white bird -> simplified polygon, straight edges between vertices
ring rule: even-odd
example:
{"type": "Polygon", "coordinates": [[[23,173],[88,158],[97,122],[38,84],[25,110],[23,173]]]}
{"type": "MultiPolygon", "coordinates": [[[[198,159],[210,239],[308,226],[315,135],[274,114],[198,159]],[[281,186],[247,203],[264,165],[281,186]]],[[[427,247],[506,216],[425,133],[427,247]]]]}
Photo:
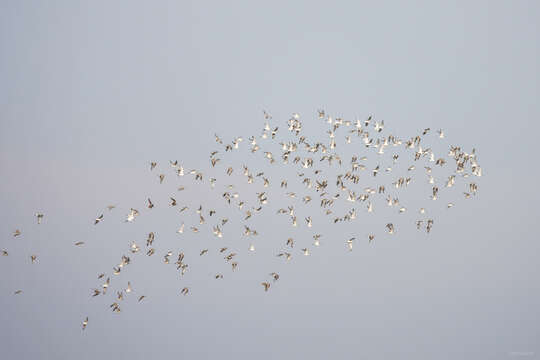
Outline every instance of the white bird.
{"type": "Polygon", "coordinates": [[[353,247],[353,241],[355,240],[354,236],[352,239],[351,237],[348,241],[347,239],[347,244],[349,251],[352,251],[353,247]]]}
{"type": "Polygon", "coordinates": [[[131,208],[126,220],[126,222],[133,222],[135,219],[139,214],[138,210],[131,208]]]}

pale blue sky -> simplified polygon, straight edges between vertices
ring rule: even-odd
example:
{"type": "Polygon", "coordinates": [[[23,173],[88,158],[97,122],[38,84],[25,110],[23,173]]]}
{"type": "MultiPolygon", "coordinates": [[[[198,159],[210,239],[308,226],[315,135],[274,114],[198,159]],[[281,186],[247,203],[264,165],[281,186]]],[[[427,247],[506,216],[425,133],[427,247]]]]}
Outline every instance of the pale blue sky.
{"type": "MultiPolygon", "coordinates": [[[[90,1],[1,1],[0,6],[0,192],[0,247],[10,250],[10,256],[0,258],[0,348],[5,359],[144,358],[165,357],[261,359],[327,358],[414,359],[501,359],[540,356],[539,244],[536,233],[539,172],[535,156],[538,152],[540,7],[537,1],[286,2],[90,1]],[[168,194],[148,171],[148,162],[178,159],[189,168],[208,166],[208,153],[215,148],[214,132],[228,138],[260,134],[263,108],[271,111],[281,128],[292,112],[299,112],[308,125],[318,109],[350,119],[375,114],[392,132],[407,137],[426,127],[445,129],[449,141],[468,149],[476,146],[484,173],[477,198],[439,218],[430,237],[409,231],[392,240],[355,248],[354,256],[336,251],[294,264],[283,272],[281,281],[266,294],[259,288],[260,274],[247,266],[270,268],[275,260],[246,260],[236,279],[210,282],[208,274],[193,275],[191,296],[180,298],[176,272],[147,257],[132,265],[129,279],[148,297],[142,304],[126,303],[121,314],[111,314],[108,299],[89,297],[99,272],[110,272],[133,239],[142,245],[148,231],[157,231],[159,241],[176,241],[165,235],[177,225],[178,218],[160,217],[126,226],[121,222],[129,207],[143,208],[147,196],[166,199],[168,194]],[[111,202],[120,207],[95,228],[91,221],[111,202]],[[37,227],[33,214],[39,210],[47,214],[43,224],[37,227]],[[92,320],[83,334],[79,324],[86,315],[92,320]],[[39,255],[39,264],[30,265],[28,257],[33,251],[39,255]],[[11,233],[21,227],[24,235],[14,240],[11,233]],[[78,240],[87,242],[83,249],[72,246],[78,240]],[[12,294],[19,287],[25,291],[17,297],[12,294]]],[[[213,194],[201,190],[186,195],[186,201],[210,200],[213,194]]],[[[259,225],[271,237],[287,236],[269,224],[259,225]]],[[[330,226],[325,232],[347,237],[330,226]]],[[[238,154],[237,162],[249,161],[238,154]]]]}

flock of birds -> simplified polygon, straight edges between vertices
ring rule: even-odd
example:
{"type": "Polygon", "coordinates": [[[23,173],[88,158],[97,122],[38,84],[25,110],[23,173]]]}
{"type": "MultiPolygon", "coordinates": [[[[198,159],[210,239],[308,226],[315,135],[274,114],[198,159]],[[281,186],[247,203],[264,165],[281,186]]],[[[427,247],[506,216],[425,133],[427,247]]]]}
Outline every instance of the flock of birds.
{"type": "MultiPolygon", "coordinates": [[[[257,236],[263,236],[253,227],[254,219],[265,216],[278,216],[271,221],[289,223],[290,229],[305,229],[306,236],[291,236],[275,242],[276,250],[272,255],[289,262],[296,256],[309,256],[320,247],[326,235],[313,231],[316,222],[330,224],[352,222],[360,216],[359,212],[373,213],[380,204],[396,209],[396,216],[410,211],[397,196],[412,184],[419,183],[426,195],[425,200],[431,204],[439,198],[441,192],[462,182],[462,197],[468,199],[477,194],[477,183],[468,179],[482,176],[482,168],[478,165],[475,148],[469,153],[456,146],[450,146],[446,154],[439,154],[425,142],[434,138],[439,141],[445,137],[443,130],[433,132],[427,127],[406,141],[385,132],[385,121],[375,121],[371,116],[364,120],[347,121],[341,118],[333,118],[320,109],[316,121],[327,124],[326,139],[319,141],[306,137],[299,114],[293,114],[286,123],[286,131],[270,124],[273,120],[269,113],[264,112],[265,124],[260,135],[247,138],[237,137],[228,142],[215,134],[216,149],[209,153],[209,174],[199,169],[186,169],[176,160],[161,168],[156,161],[149,164],[149,171],[157,177],[156,181],[162,184],[174,179],[188,179],[201,186],[209,186],[225,208],[226,213],[201,205],[193,207],[184,204],[180,197],[187,187],[175,185],[175,193],[169,196],[166,207],[178,212],[185,219],[177,227],[176,236],[186,236],[210,232],[218,239],[225,238],[225,232],[234,242],[240,235],[249,241],[240,245],[215,241],[215,248],[202,248],[195,252],[201,257],[211,252],[218,253],[233,273],[238,269],[242,251],[254,253],[257,236]],[[256,164],[278,170],[262,171],[234,161],[232,153],[242,151],[255,158],[256,164]],[[239,222],[241,233],[230,234],[228,230],[235,219],[239,222]],[[400,163],[405,163],[404,174],[394,175],[400,163]],[[338,213],[338,202],[346,207],[346,211],[338,213]],[[368,156],[376,162],[370,166],[368,156]],[[435,177],[444,169],[446,173],[435,177]],[[233,183],[241,180],[242,186],[233,183]],[[289,191],[295,187],[301,190],[289,191]]],[[[184,251],[160,250],[156,248],[156,231],[144,235],[146,239],[144,246],[133,241],[127,250],[129,255],[123,254],[119,263],[113,266],[110,274],[98,273],[99,284],[91,293],[92,298],[113,292],[113,302],[109,305],[111,312],[120,312],[123,299],[134,291],[130,281],[115,290],[111,290],[112,279],[132,263],[132,257],[144,254],[150,257],[162,252],[162,263],[174,264],[181,278],[189,269],[189,258],[184,251]]],[[[413,210],[417,215],[412,226],[429,234],[435,223],[427,206],[413,210]]],[[[372,243],[377,237],[391,235],[398,232],[397,222],[385,221],[385,227],[366,234],[365,241],[372,243]]],[[[131,207],[124,219],[124,223],[132,223],[159,204],[148,198],[143,211],[131,207]]],[[[270,291],[273,284],[281,278],[277,271],[272,271],[258,283],[264,291],[270,291]]],[[[345,251],[351,251],[360,238],[355,235],[342,240],[345,251]]],[[[105,213],[101,213],[92,222],[95,227],[106,219],[105,213]]],[[[192,288],[183,285],[179,290],[179,295],[188,296],[192,288]]],[[[44,213],[35,213],[37,224],[43,223],[44,213]]],[[[14,238],[22,235],[22,230],[16,229],[13,233],[14,238]]],[[[217,280],[225,278],[222,272],[212,276],[217,280]]],[[[32,263],[37,262],[37,255],[33,254],[29,256],[32,263]]],[[[138,302],[145,300],[146,295],[137,295],[138,302]]],[[[82,323],[83,330],[88,326],[87,316],[82,323]]],[[[452,208],[455,203],[447,202],[443,207],[452,208]]],[[[115,205],[108,205],[107,213],[115,209],[115,205]]],[[[84,241],[77,241],[74,246],[84,246],[84,241]]],[[[8,250],[2,250],[2,256],[9,256],[8,250]]],[[[266,234],[266,238],[275,237],[271,234],[266,234]]]]}

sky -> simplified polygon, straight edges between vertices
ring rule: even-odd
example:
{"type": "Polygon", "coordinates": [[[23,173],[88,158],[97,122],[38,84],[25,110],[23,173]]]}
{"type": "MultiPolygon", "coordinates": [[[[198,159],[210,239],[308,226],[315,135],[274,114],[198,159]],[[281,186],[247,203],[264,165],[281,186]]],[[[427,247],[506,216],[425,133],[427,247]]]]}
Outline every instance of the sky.
{"type": "MultiPolygon", "coordinates": [[[[262,2],[234,1],[1,1],[0,7],[0,248],[10,252],[0,259],[0,346],[4,359],[63,359],[176,357],[253,359],[340,358],[403,359],[503,359],[540,357],[540,290],[538,285],[540,244],[536,233],[539,171],[536,163],[540,89],[540,5],[537,1],[373,2],[284,1],[262,2]],[[229,141],[238,136],[259,135],[264,123],[263,110],[271,112],[273,125],[284,129],[292,113],[299,113],[309,135],[326,137],[317,109],[348,120],[370,116],[385,121],[386,129],[406,139],[427,127],[445,130],[447,144],[476,150],[483,172],[477,196],[469,201],[456,196],[454,211],[439,211],[431,234],[405,229],[371,244],[358,241],[352,253],[331,244],[355,235],[363,237],[372,223],[363,212],[358,223],[341,227],[329,224],[320,227],[327,237],[320,252],[286,265],[274,257],[243,257],[238,271],[219,282],[210,277],[224,264],[216,254],[193,259],[191,277],[181,280],[173,269],[160,263],[166,246],[180,246],[191,252],[200,250],[197,243],[181,243],[174,231],[182,220],[163,206],[180,182],[171,174],[161,186],[149,163],[157,160],[160,171],[172,174],[167,161],[176,159],[187,168],[209,168],[208,154],[216,148],[214,133],[229,141]],[[91,291],[101,283],[96,274],[109,273],[134,240],[142,246],[149,231],[155,231],[160,245],[158,258],[134,255],[127,274],[112,278],[114,286],[131,281],[136,293],[148,296],[141,303],[127,298],[120,314],[110,312],[111,298],[91,298],[91,291]],[[122,222],[131,207],[143,210],[150,195],[157,202],[156,211],[132,224],[122,222]],[[260,285],[261,278],[279,266],[281,278],[265,293],[260,285]],[[185,283],[191,287],[190,296],[178,295],[185,283]],[[36,225],[35,212],[45,213],[42,225],[36,225]],[[95,227],[92,220],[104,212],[105,220],[95,227]],[[86,315],[91,320],[83,332],[80,326],[86,315]],[[30,264],[29,255],[38,254],[37,264],[30,264]],[[118,206],[112,212],[103,209],[110,203],[118,206]],[[14,229],[21,229],[23,235],[13,238],[14,229]]],[[[263,239],[256,245],[265,251],[288,235],[274,215],[256,223],[263,239]]],[[[215,193],[186,179],[183,203],[222,205],[215,193]]],[[[277,171],[244,153],[231,154],[238,165],[249,162],[270,173],[277,171]]],[[[411,203],[421,193],[412,188],[411,203]]]]}

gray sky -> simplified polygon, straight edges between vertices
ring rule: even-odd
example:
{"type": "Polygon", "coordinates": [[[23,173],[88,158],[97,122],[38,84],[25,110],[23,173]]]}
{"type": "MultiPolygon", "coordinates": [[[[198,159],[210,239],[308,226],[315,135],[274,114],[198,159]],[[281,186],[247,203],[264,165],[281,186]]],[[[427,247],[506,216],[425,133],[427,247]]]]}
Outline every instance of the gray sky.
{"type": "MultiPolygon", "coordinates": [[[[0,246],[11,254],[0,259],[0,346],[4,359],[143,358],[155,357],[265,359],[287,358],[456,359],[540,358],[539,244],[534,227],[539,219],[537,210],[539,173],[536,160],[539,105],[540,6],[536,1],[384,2],[280,2],[2,1],[0,5],[0,203],[0,246]],[[281,129],[292,112],[299,112],[310,134],[322,129],[315,116],[318,108],[350,120],[373,114],[392,132],[406,139],[426,127],[445,129],[449,144],[476,149],[484,172],[476,199],[462,202],[451,212],[440,212],[431,235],[403,229],[395,238],[383,237],[370,246],[363,240],[350,255],[337,246],[286,265],[272,257],[240,260],[240,271],[220,282],[210,278],[217,271],[218,256],[192,260],[193,274],[181,281],[173,269],[160,263],[168,245],[199,251],[199,245],[181,244],[173,233],[181,218],[157,206],[153,215],[129,225],[122,222],[130,207],[142,208],[150,195],[163,205],[179,181],[160,185],[147,164],[154,159],[168,172],[168,160],[177,159],[188,168],[208,168],[208,153],[215,148],[214,132],[224,137],[260,135],[263,109],[268,109],[281,129]],[[143,246],[147,232],[156,230],[160,252],[153,258],[138,256],[126,273],[112,279],[115,285],[131,280],[137,293],[148,296],[142,303],[127,299],[120,314],[110,312],[111,297],[90,298],[98,273],[111,271],[133,239],[143,246]],[[261,277],[279,265],[282,278],[266,294],[259,285],[261,277]],[[91,222],[110,202],[119,206],[96,227],[91,222]],[[188,284],[192,289],[190,296],[180,298],[178,290],[188,284]],[[34,212],[45,212],[43,225],[35,225],[34,212]],[[80,327],[84,316],[91,319],[84,334],[80,327]],[[30,265],[29,254],[38,253],[38,264],[30,265]],[[11,234],[17,227],[24,233],[16,239],[11,234]],[[85,247],[74,247],[75,241],[86,241],[85,247]]],[[[343,229],[330,225],[320,231],[334,235],[339,243],[352,234],[363,237],[370,220],[343,229]]],[[[272,223],[260,223],[261,249],[287,236],[286,231],[272,223]]],[[[222,202],[204,187],[193,187],[182,202],[222,202]]],[[[235,153],[238,165],[252,160],[235,153]]]]}

